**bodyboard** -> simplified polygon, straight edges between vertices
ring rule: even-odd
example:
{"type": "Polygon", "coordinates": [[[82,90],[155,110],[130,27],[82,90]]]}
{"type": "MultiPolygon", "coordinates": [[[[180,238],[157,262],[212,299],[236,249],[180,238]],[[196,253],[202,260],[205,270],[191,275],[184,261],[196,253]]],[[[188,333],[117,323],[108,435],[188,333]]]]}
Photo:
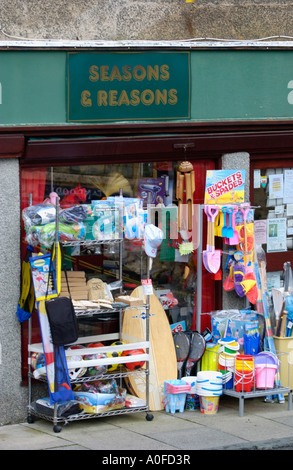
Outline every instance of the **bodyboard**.
{"type": "MultiPolygon", "coordinates": [[[[149,337],[150,341],[149,362],[149,409],[152,411],[158,411],[164,409],[164,381],[177,379],[177,360],[172,333],[168,319],[162,305],[156,296],[153,294],[149,296],[150,305],[149,312],[149,337]]],[[[146,311],[145,307],[137,307],[137,308],[126,309],[123,315],[122,332],[122,340],[128,343],[132,342],[145,341],[146,335],[146,311]]],[[[128,390],[139,398],[146,399],[146,374],[139,374],[128,376],[126,383],[128,390]]],[[[142,298],[145,305],[146,303],[146,298],[143,294],[141,285],[133,291],[131,296],[142,298]]]]}

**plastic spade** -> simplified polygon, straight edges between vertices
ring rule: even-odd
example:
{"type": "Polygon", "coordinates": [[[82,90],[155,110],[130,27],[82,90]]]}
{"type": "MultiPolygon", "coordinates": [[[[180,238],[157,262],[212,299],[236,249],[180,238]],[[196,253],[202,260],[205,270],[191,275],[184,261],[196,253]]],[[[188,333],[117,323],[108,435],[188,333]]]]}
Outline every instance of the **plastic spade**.
{"type": "Polygon", "coordinates": [[[244,260],[245,262],[245,268],[247,265],[247,234],[246,223],[247,217],[249,210],[249,205],[248,203],[241,205],[241,211],[243,215],[244,227],[245,248],[244,260]]]}
{"type": "Polygon", "coordinates": [[[226,206],[222,208],[222,212],[224,213],[225,221],[224,227],[222,229],[222,236],[228,238],[232,238],[234,234],[234,230],[232,226],[232,221],[231,219],[233,211],[234,213],[234,209],[232,206],[226,207],[226,206]],[[226,224],[226,214],[228,214],[229,218],[229,221],[227,226],[226,224]]]}
{"type": "Polygon", "coordinates": [[[208,206],[206,206],[205,205],[204,210],[207,216],[207,241],[206,250],[203,251],[203,263],[207,271],[211,271],[209,270],[208,261],[208,256],[210,244],[210,240],[211,230],[210,226],[211,224],[210,217],[208,213],[208,206]]]}
{"type": "Polygon", "coordinates": [[[209,272],[213,273],[217,273],[220,267],[221,261],[221,250],[215,250],[214,241],[214,227],[215,219],[219,211],[217,206],[206,205],[204,209],[208,219],[208,226],[207,245],[207,249],[203,253],[203,261],[204,265],[209,272]]]}
{"type": "Polygon", "coordinates": [[[229,244],[232,245],[237,245],[239,242],[239,234],[235,227],[235,214],[238,210],[238,207],[236,206],[233,211],[232,216],[232,221],[233,235],[234,236],[229,239],[229,244]]]}

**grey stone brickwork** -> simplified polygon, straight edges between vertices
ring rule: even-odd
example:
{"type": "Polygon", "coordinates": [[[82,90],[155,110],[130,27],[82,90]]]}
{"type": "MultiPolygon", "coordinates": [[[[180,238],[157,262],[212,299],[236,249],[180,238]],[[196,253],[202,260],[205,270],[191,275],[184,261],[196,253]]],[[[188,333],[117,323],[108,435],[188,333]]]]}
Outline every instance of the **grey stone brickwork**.
{"type": "Polygon", "coordinates": [[[291,36],[293,27],[293,13],[291,1],[281,0],[249,0],[245,3],[238,0],[196,0],[190,4],[184,0],[77,0],[48,0],[44,2],[37,0],[2,0],[0,8],[1,31],[0,40],[10,39],[4,33],[17,38],[41,39],[88,40],[174,40],[196,38],[252,39],[280,35],[291,36]]]}
{"type": "Polygon", "coordinates": [[[0,173],[1,177],[0,190],[0,273],[0,345],[1,349],[0,368],[0,424],[12,423],[24,417],[26,406],[23,390],[21,386],[21,343],[20,326],[16,314],[16,309],[19,298],[20,286],[20,213],[19,174],[19,163],[17,159],[0,160],[0,173]]]}

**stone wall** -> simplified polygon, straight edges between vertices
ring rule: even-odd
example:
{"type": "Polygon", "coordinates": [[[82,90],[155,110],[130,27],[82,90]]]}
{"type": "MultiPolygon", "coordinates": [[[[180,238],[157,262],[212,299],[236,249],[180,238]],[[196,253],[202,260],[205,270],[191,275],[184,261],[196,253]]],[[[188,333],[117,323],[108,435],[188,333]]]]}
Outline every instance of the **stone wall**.
{"type": "Polygon", "coordinates": [[[17,159],[0,160],[1,187],[0,196],[0,247],[0,284],[1,288],[0,301],[0,371],[0,425],[16,421],[24,416],[27,405],[21,385],[21,345],[20,324],[17,319],[16,312],[20,289],[20,211],[19,182],[19,163],[17,159]]]}
{"type": "Polygon", "coordinates": [[[57,2],[53,0],[42,2],[38,0],[2,0],[0,9],[1,15],[1,31],[0,40],[17,38],[26,39],[101,40],[175,40],[197,38],[246,39],[253,39],[271,36],[292,36],[293,18],[293,11],[290,7],[291,2],[284,0],[249,0],[245,3],[238,0],[196,0],[190,4],[183,0],[61,0],[57,2]]]}

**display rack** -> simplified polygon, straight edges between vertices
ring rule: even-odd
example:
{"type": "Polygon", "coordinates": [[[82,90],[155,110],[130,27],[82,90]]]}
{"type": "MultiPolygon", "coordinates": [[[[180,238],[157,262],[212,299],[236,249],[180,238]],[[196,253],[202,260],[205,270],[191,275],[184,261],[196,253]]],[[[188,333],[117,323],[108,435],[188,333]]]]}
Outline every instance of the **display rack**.
{"type": "MultiPolygon", "coordinates": [[[[251,391],[236,391],[235,387],[227,388],[224,384],[223,389],[223,394],[237,398],[239,401],[239,416],[244,417],[244,401],[249,398],[264,397],[273,397],[281,394],[288,395],[288,410],[292,410],[292,389],[288,386],[284,386],[276,383],[274,388],[261,389],[257,389],[254,383],[251,391]]],[[[205,205],[200,205],[200,208],[198,220],[199,239],[197,253],[197,294],[196,315],[196,329],[201,332],[202,298],[201,300],[202,286],[202,276],[203,254],[203,214],[205,205]]],[[[277,351],[276,350],[277,355],[283,354],[277,351]]],[[[233,205],[241,205],[239,204],[233,203],[233,205]]],[[[289,385],[289,379],[287,384],[289,385]]]]}
{"type": "MultiPolygon", "coordinates": [[[[71,380],[71,384],[81,384],[85,382],[94,382],[100,380],[119,379],[121,388],[124,377],[141,374],[145,375],[145,403],[140,406],[110,410],[99,413],[87,413],[83,411],[69,416],[58,416],[58,404],[54,403],[54,410],[53,415],[42,414],[37,410],[32,401],[32,380],[38,380],[42,382],[47,382],[47,378],[45,374],[45,368],[32,371],[31,360],[32,353],[43,353],[43,343],[32,344],[32,332],[31,317],[28,321],[28,413],[27,422],[32,423],[36,417],[53,422],[53,428],[54,432],[61,432],[62,425],[74,421],[97,418],[108,416],[142,412],[146,412],[146,418],[149,422],[153,419],[153,415],[149,411],[149,349],[150,345],[149,334],[149,294],[146,297],[146,304],[138,307],[146,310],[146,328],[145,341],[124,344],[78,349],[65,350],[68,368],[89,367],[115,365],[119,366],[116,371],[92,376],[84,376],[71,380]],[[93,355],[99,353],[111,354],[114,352],[121,352],[129,350],[134,350],[139,348],[145,350],[145,354],[133,354],[130,356],[106,357],[99,359],[82,360],[75,361],[73,356],[77,356],[93,355]],[[132,363],[138,361],[145,361],[144,367],[134,371],[123,369],[123,364],[132,363]]],[[[92,318],[98,320],[100,316],[106,313],[107,315],[119,314],[119,331],[111,333],[80,337],[71,346],[76,344],[80,345],[105,341],[117,341],[121,340],[122,324],[122,317],[125,307],[114,308],[87,308],[76,312],[77,320],[84,318],[92,318]]],[[[122,284],[122,264],[123,242],[122,230],[120,233],[120,237],[116,239],[102,240],[89,240],[69,242],[64,243],[65,247],[88,246],[94,247],[98,245],[108,245],[112,244],[119,247],[119,280],[122,284]]],[[[56,234],[58,234],[58,204],[57,202],[56,213],[56,234]]],[[[147,276],[149,276],[149,260],[147,257],[147,276]]],[[[138,308],[129,306],[127,309],[138,308]]],[[[119,209],[120,216],[121,218],[121,210],[119,209]]]]}

